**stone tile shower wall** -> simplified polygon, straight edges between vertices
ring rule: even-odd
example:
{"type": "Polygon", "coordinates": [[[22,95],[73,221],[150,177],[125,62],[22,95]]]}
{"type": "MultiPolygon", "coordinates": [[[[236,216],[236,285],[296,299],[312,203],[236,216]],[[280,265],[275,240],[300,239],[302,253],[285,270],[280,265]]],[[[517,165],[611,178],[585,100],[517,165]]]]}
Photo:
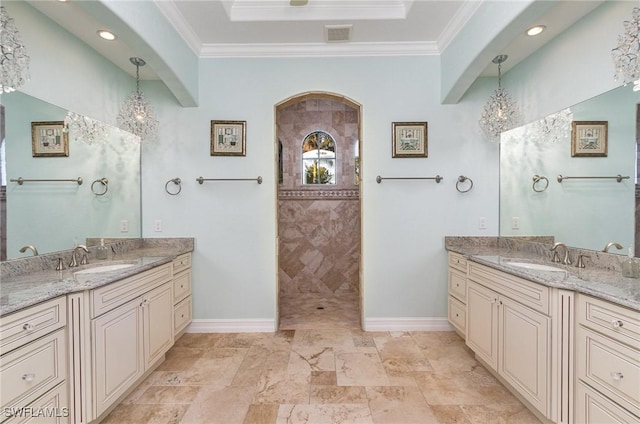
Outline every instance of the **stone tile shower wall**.
{"type": "Polygon", "coordinates": [[[280,296],[289,296],[298,293],[317,293],[330,297],[344,292],[357,293],[359,289],[360,237],[360,211],[359,188],[355,181],[355,153],[358,140],[358,110],[333,99],[304,97],[298,102],[278,109],[276,118],[279,141],[282,145],[282,170],[283,180],[278,189],[279,273],[280,296]],[[336,142],[336,185],[302,185],[302,143],[306,135],[320,129],[330,134],[336,142]]]}

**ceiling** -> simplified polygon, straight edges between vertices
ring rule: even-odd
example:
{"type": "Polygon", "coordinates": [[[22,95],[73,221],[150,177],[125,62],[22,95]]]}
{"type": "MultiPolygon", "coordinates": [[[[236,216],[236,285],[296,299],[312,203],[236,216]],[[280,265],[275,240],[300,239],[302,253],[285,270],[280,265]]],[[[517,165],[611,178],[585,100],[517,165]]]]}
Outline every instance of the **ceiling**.
{"type": "MultiPolygon", "coordinates": [[[[199,58],[232,57],[313,57],[344,56],[431,55],[441,53],[478,8],[482,1],[428,0],[308,0],[306,5],[292,6],[289,0],[152,0],[199,58]],[[326,25],[350,30],[350,40],[343,42],[326,42],[326,25]]],[[[29,3],[127,72],[134,75],[135,69],[128,59],[136,54],[121,37],[112,42],[106,42],[95,35],[98,29],[108,29],[99,19],[89,14],[73,0],[30,0],[29,3]]],[[[523,27],[521,33],[503,53],[509,55],[509,60],[502,65],[503,73],[538,49],[599,5],[602,1],[561,0],[538,20],[523,27]],[[524,30],[535,24],[547,25],[546,31],[536,37],[525,37],[524,30]]],[[[140,69],[141,79],[156,79],[156,75],[150,67],[140,69]]],[[[496,75],[496,66],[489,62],[483,76],[496,75]]]]}

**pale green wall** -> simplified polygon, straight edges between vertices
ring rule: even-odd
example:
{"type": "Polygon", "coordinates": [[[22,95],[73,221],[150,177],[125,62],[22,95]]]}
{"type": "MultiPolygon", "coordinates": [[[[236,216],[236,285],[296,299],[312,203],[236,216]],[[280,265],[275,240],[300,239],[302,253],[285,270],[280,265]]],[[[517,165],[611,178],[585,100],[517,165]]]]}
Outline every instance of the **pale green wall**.
{"type": "MultiPolygon", "coordinates": [[[[141,87],[156,108],[160,122],[159,142],[143,146],[143,236],[196,236],[193,266],[194,313],[198,319],[276,319],[276,203],[274,131],[274,105],[294,94],[314,90],[324,90],[345,95],[362,104],[362,162],[363,288],[366,318],[446,317],[447,263],[442,238],[447,235],[498,235],[498,147],[480,139],[477,123],[483,103],[495,87],[495,78],[478,79],[457,105],[440,105],[441,70],[439,56],[424,57],[283,59],[209,59],[200,61],[199,84],[200,107],[183,109],[162,82],[147,82],[141,87]],[[392,121],[429,121],[429,159],[391,159],[391,125],[392,121]],[[209,157],[209,122],[214,119],[247,120],[247,157],[209,157]],[[254,183],[195,183],[195,177],[253,177],[259,174],[266,180],[261,186],[254,183]],[[376,176],[445,176],[440,185],[432,181],[374,182],[376,176]],[[474,179],[473,191],[462,195],[455,190],[455,180],[460,173],[474,179]],[[179,196],[169,196],[163,191],[166,180],[181,176],[184,188],[179,196]],[[153,220],[163,219],[163,233],[153,232],[153,220]],[[478,230],[478,218],[486,217],[488,230],[478,230]]],[[[533,57],[525,69],[508,74],[509,89],[520,103],[528,106],[527,116],[536,117],[614,87],[610,61],[602,59],[614,44],[622,23],[619,15],[608,18],[606,37],[598,32],[586,40],[567,39],[564,46],[533,57]],[[588,61],[589,67],[576,69],[578,59],[588,61]]],[[[72,41],[55,33],[46,40],[38,39],[47,33],[25,31],[25,42],[28,38],[33,59],[32,82],[24,89],[57,104],[109,121],[116,115],[120,102],[131,90],[132,80],[91,51],[56,48],[72,41]],[[45,82],[51,75],[57,82],[54,86],[45,82]]]]}
{"type": "Polygon", "coordinates": [[[274,318],[276,302],[276,161],[274,143],[274,105],[292,95],[308,91],[327,91],[347,96],[362,105],[362,190],[363,288],[366,317],[446,317],[446,254],[443,248],[443,236],[469,234],[495,235],[497,231],[497,198],[498,148],[481,140],[477,133],[477,117],[481,102],[488,96],[489,88],[471,94],[457,106],[441,106],[439,98],[439,57],[432,56],[397,58],[249,59],[202,60],[200,108],[178,109],[165,90],[151,90],[152,100],[157,107],[163,135],[157,144],[143,147],[144,235],[153,237],[152,221],[162,218],[165,230],[162,235],[197,237],[197,247],[193,263],[195,318],[246,319],[274,318]],[[425,159],[391,159],[391,123],[395,121],[429,121],[429,157],[425,159]],[[247,120],[247,157],[209,157],[210,120],[247,120]],[[200,175],[207,177],[264,177],[264,183],[206,183],[200,187],[194,180],[200,175]],[[387,181],[377,185],[374,177],[378,176],[445,176],[441,185],[430,181],[387,181]],[[163,182],[177,175],[184,180],[181,196],[172,197],[163,193],[163,182]],[[469,175],[475,182],[474,190],[462,196],[454,188],[459,174],[469,175]],[[479,217],[486,217],[489,228],[483,231],[477,229],[479,217]]]}

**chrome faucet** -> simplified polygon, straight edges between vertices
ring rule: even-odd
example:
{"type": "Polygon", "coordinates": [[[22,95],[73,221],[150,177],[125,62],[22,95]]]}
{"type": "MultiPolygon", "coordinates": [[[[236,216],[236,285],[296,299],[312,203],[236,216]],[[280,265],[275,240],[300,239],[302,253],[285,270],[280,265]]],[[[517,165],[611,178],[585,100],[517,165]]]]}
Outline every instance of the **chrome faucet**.
{"type": "Polygon", "coordinates": [[[553,252],[553,256],[552,261],[555,262],[562,262],[562,264],[567,265],[571,265],[571,260],[569,254],[569,250],[567,246],[563,243],[561,242],[556,242],[550,250],[553,252]],[[557,251],[559,247],[563,247],[565,249],[565,253],[564,257],[562,261],[559,259],[559,256],[557,251]]]}
{"type": "Polygon", "coordinates": [[[609,249],[612,247],[614,247],[619,250],[623,249],[623,246],[616,242],[609,242],[605,247],[603,250],[603,252],[608,253],[609,249]]]}
{"type": "Polygon", "coordinates": [[[78,267],[79,265],[77,261],[77,254],[79,250],[83,250],[84,252],[81,259],[80,265],[84,265],[89,263],[88,262],[87,257],[88,251],[87,247],[84,245],[76,245],[73,250],[72,252],[72,256],[71,261],[68,266],[71,267],[78,267]]]}
{"type": "Polygon", "coordinates": [[[33,252],[33,256],[38,256],[39,254],[35,246],[31,245],[25,245],[27,246],[23,246],[20,250],[19,249],[20,253],[24,253],[28,250],[30,250],[33,252]]]}

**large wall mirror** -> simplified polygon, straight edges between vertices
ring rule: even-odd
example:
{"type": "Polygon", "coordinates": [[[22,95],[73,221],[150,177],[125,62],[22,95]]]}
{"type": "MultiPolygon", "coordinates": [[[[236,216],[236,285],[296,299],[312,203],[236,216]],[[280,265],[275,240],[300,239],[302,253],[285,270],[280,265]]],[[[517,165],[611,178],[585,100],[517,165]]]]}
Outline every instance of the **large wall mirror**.
{"type": "Polygon", "coordinates": [[[502,134],[500,150],[500,236],[550,235],[570,246],[601,251],[610,242],[619,243],[624,249],[610,248],[609,253],[626,254],[629,247],[633,247],[635,242],[635,184],[637,172],[636,151],[636,111],[640,96],[628,84],[544,118],[502,134]],[[572,150],[572,122],[597,122],[607,122],[607,144],[606,155],[573,155],[572,150]]]}
{"type": "Polygon", "coordinates": [[[40,254],[70,249],[77,243],[84,243],[87,238],[109,238],[113,237],[140,238],[141,232],[140,144],[132,135],[114,127],[74,114],[68,115],[68,111],[20,92],[2,94],[5,123],[3,145],[2,187],[4,192],[3,225],[5,234],[3,259],[12,259],[32,255],[31,249],[19,252],[24,246],[33,245],[40,254]],[[75,120],[94,127],[91,133],[82,133],[78,125],[65,125],[62,132],[52,131],[53,143],[62,143],[68,137],[68,156],[60,155],[60,149],[44,150],[44,154],[57,152],[58,156],[42,155],[42,145],[34,147],[32,138],[44,135],[32,132],[32,122],[48,123],[63,122],[71,115],[75,120]],[[82,178],[82,184],[78,184],[78,178],[82,178]]]}

